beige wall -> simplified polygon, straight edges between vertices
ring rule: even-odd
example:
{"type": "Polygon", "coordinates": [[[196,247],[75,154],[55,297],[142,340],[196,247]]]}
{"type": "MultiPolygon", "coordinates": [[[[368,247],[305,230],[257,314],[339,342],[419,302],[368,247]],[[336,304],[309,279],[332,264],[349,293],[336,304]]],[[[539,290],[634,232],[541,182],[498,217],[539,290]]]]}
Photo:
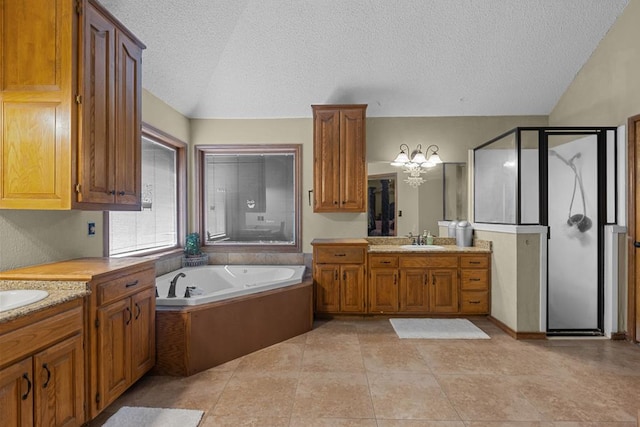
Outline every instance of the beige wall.
{"type": "Polygon", "coordinates": [[[516,247],[517,259],[517,332],[540,332],[540,234],[519,234],[517,237],[517,247],[516,247]]]}
{"type": "MultiPolygon", "coordinates": [[[[0,271],[24,266],[51,262],[80,257],[103,257],[103,212],[61,211],[28,211],[0,210],[0,271]],[[96,233],[93,237],[87,235],[88,222],[96,223],[96,233]]],[[[143,121],[151,124],[159,129],[188,142],[189,122],[190,121],[149,93],[143,90],[143,121]]]]}
{"type": "Polygon", "coordinates": [[[637,45],[640,38],[640,0],[630,0],[629,4],[567,89],[551,113],[549,119],[550,125],[618,126],[626,123],[627,118],[640,113],[640,81],[638,70],[640,70],[640,50],[637,45]]]}
{"type": "MultiPolygon", "coordinates": [[[[314,213],[308,202],[307,191],[313,188],[313,124],[311,118],[298,119],[233,119],[191,120],[191,140],[193,145],[220,144],[303,144],[303,157],[302,166],[303,176],[302,183],[303,217],[302,222],[303,252],[311,252],[310,242],[317,237],[364,237],[367,233],[366,213],[356,214],[314,213]]],[[[367,158],[370,165],[370,173],[384,173],[398,171],[387,164],[398,154],[400,143],[406,143],[413,149],[419,143],[426,149],[429,142],[437,144],[440,148],[439,154],[445,161],[466,162],[468,150],[516,126],[547,126],[547,116],[509,116],[505,117],[447,117],[433,118],[427,117],[405,118],[368,118],[366,131],[367,141],[367,158]]],[[[400,220],[398,230],[400,234],[406,234],[414,228],[418,230],[420,222],[418,207],[418,197],[411,197],[418,192],[405,185],[398,185],[398,209],[403,210],[403,216],[400,220]]],[[[190,214],[190,229],[195,229],[193,208],[190,214]]],[[[192,190],[195,178],[193,166],[190,179],[192,190]]],[[[437,233],[434,226],[432,233],[437,233]]]]}

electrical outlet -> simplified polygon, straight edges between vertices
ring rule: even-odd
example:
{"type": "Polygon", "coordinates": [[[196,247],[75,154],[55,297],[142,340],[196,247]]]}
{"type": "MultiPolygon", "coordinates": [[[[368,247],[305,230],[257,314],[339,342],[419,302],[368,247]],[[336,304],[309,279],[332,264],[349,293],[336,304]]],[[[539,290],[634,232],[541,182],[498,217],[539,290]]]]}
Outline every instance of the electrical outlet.
{"type": "Polygon", "coordinates": [[[88,236],[94,236],[96,233],[96,227],[94,222],[89,222],[88,224],[88,228],[87,230],[88,236]]]}

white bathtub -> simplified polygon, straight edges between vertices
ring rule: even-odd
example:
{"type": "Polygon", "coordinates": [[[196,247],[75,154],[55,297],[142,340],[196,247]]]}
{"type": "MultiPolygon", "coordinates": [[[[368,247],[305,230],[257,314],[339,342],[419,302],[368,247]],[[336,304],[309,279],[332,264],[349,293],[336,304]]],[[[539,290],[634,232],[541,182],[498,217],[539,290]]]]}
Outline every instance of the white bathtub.
{"type": "Polygon", "coordinates": [[[214,301],[218,301],[301,283],[305,269],[304,265],[209,265],[200,267],[186,267],[155,278],[158,296],[156,300],[156,306],[186,306],[199,305],[214,301]],[[178,278],[175,292],[176,298],[167,298],[171,281],[181,272],[186,276],[178,278]],[[195,294],[203,292],[199,295],[194,295],[188,298],[184,297],[187,286],[196,287],[195,294]]]}

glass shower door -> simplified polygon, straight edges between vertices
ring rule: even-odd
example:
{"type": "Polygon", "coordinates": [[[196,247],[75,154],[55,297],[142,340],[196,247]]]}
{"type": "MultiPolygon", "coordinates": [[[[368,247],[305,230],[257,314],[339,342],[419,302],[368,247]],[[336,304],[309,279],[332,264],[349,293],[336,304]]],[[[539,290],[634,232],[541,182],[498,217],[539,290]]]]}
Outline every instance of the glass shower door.
{"type": "Polygon", "coordinates": [[[550,228],[550,238],[548,242],[548,319],[547,326],[548,332],[596,332],[601,328],[600,321],[601,317],[599,299],[600,291],[598,205],[598,143],[596,135],[565,135],[548,135],[548,224],[550,228]]]}

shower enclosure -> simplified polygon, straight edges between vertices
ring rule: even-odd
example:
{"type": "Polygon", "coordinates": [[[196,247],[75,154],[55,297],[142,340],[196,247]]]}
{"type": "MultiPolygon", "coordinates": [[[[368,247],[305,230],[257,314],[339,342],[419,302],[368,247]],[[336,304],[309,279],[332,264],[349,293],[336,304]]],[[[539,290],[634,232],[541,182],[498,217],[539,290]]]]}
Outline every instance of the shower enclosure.
{"type": "Polygon", "coordinates": [[[605,127],[573,127],[569,128],[517,128],[495,138],[474,150],[474,222],[483,223],[547,226],[547,334],[601,334],[603,330],[604,226],[616,222],[616,129],[605,127]]]}

